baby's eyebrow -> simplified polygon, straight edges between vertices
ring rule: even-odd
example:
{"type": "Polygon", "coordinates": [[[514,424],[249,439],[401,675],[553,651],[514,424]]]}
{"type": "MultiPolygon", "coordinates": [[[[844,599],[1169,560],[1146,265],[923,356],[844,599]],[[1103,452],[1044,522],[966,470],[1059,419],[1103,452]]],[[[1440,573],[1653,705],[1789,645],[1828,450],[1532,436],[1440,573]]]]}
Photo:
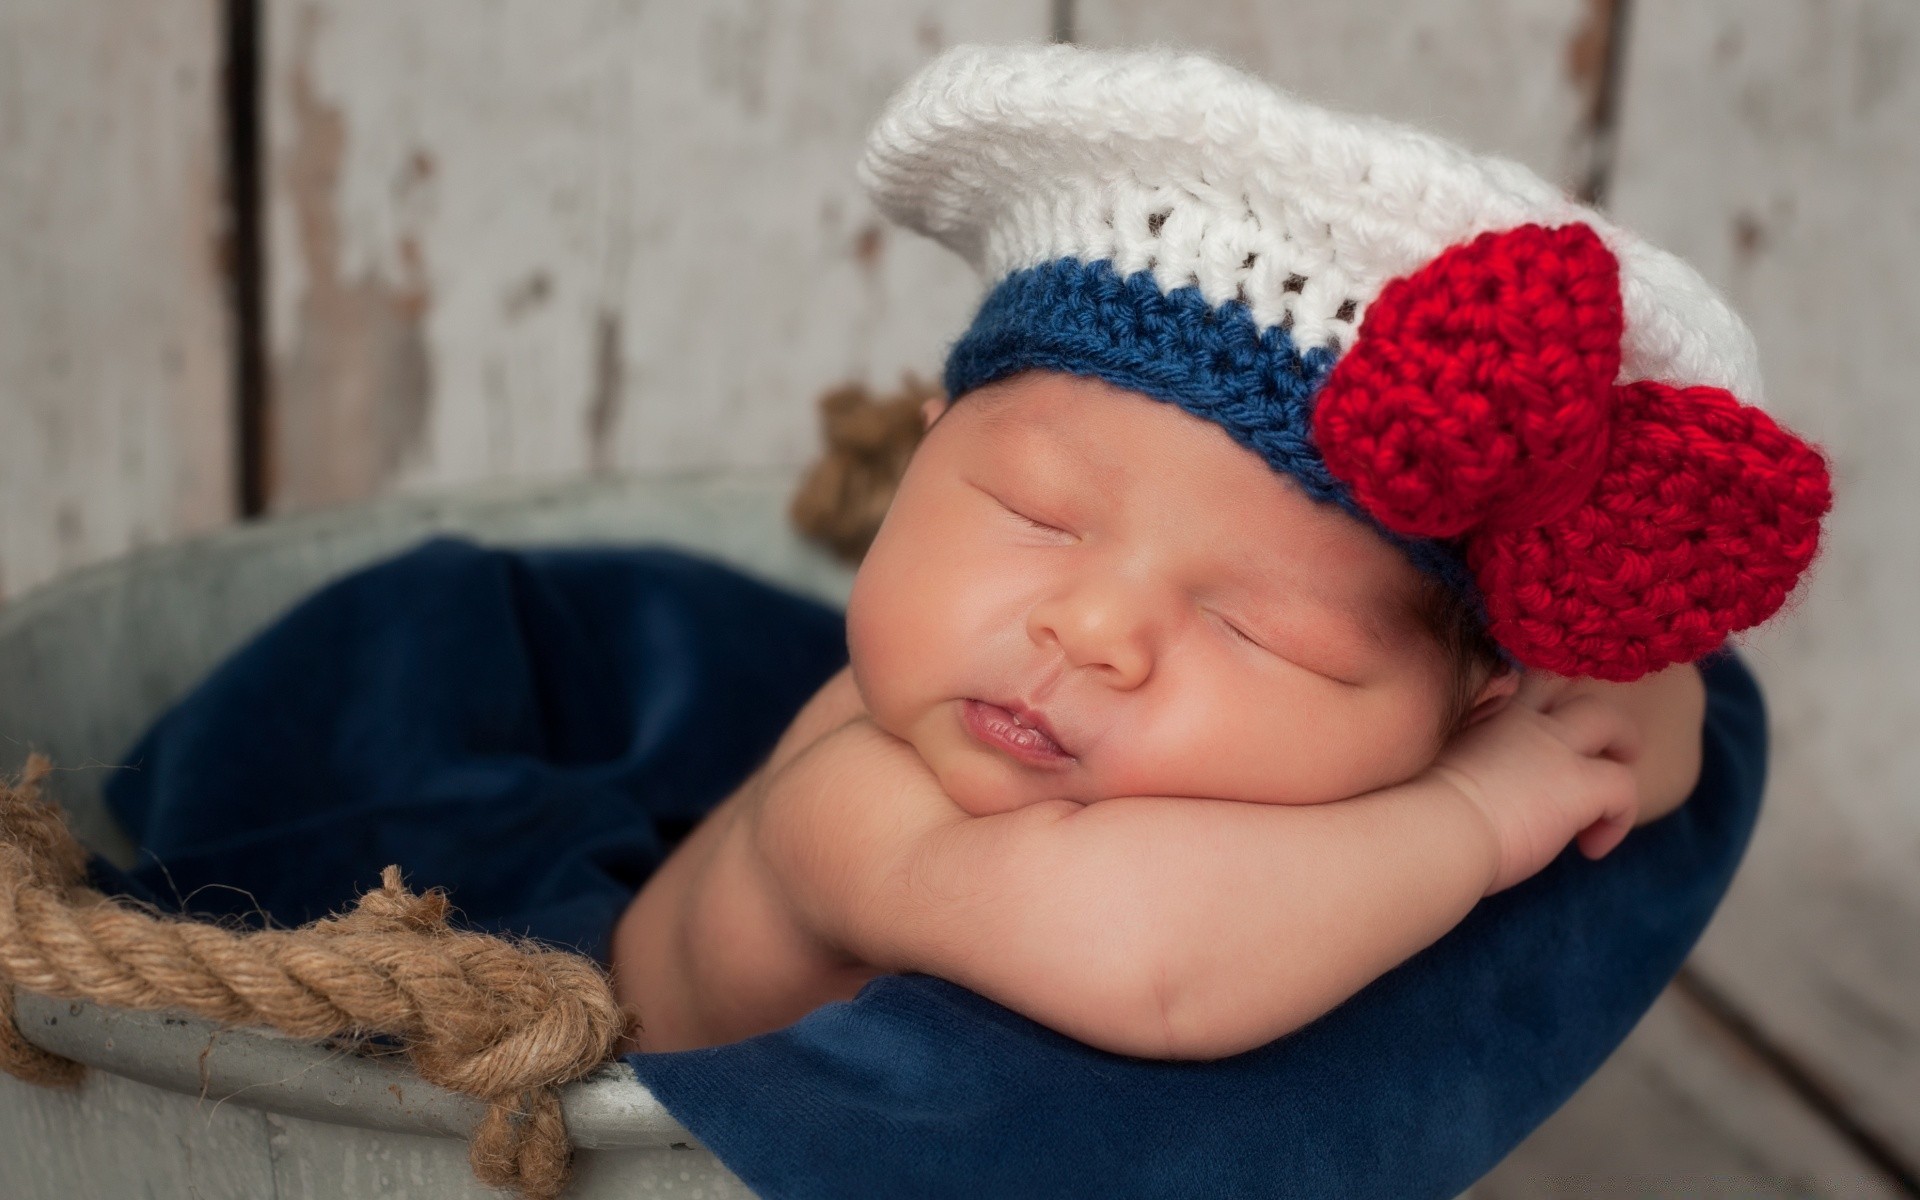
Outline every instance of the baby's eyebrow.
{"type": "Polygon", "coordinates": [[[1372,646],[1383,652],[1391,650],[1391,641],[1386,624],[1377,606],[1363,601],[1351,603],[1329,596],[1324,589],[1301,583],[1298,579],[1287,580],[1284,572],[1262,573],[1257,577],[1241,577],[1239,585],[1258,607],[1272,612],[1280,606],[1282,597],[1300,597],[1325,611],[1344,619],[1350,627],[1358,630],[1372,646]]]}
{"type": "Polygon", "coordinates": [[[1118,468],[1111,462],[1104,463],[1085,442],[1049,425],[1024,419],[1016,412],[990,411],[983,414],[983,423],[990,439],[1006,449],[1018,451],[1005,459],[1033,468],[1055,480],[1065,477],[1101,482],[1108,480],[1118,468]]]}
{"type": "Polygon", "coordinates": [[[1091,459],[1084,444],[1053,425],[1031,419],[1016,406],[1003,404],[985,408],[981,414],[981,420],[990,437],[999,441],[1021,441],[1027,444],[1043,445],[1046,449],[1068,452],[1084,463],[1091,459]]]}

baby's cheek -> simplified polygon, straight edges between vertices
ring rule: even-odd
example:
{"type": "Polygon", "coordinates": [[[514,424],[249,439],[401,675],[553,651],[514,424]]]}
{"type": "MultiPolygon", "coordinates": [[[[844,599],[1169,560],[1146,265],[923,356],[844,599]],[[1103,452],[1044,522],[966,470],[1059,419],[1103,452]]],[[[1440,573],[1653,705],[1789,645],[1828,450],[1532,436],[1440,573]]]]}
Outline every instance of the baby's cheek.
{"type": "Polygon", "coordinates": [[[1264,693],[1248,690],[1208,703],[1189,702],[1168,715],[1159,740],[1145,736],[1117,739],[1126,751],[1123,761],[1108,765],[1124,794],[1198,795],[1268,804],[1310,805],[1348,798],[1408,778],[1424,765],[1424,745],[1400,733],[1403,722],[1345,691],[1305,683],[1264,693]]]}
{"type": "Polygon", "coordinates": [[[1421,773],[1432,761],[1439,748],[1434,732],[1439,717],[1406,697],[1369,698],[1370,702],[1332,713],[1317,739],[1313,775],[1322,799],[1342,799],[1405,782],[1421,773]]]}
{"type": "Polygon", "coordinates": [[[869,581],[864,574],[857,579],[847,609],[847,633],[850,665],[855,684],[866,707],[880,726],[898,734],[888,723],[896,704],[902,666],[898,643],[898,604],[888,605],[888,598],[878,583],[869,581]]]}

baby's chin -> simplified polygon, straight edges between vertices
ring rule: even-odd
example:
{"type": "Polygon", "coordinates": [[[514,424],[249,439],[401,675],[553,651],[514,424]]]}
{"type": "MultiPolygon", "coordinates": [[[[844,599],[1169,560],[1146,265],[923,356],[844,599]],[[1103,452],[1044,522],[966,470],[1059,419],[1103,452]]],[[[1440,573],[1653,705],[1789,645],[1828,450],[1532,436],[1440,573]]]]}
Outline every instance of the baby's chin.
{"type": "Polygon", "coordinates": [[[1080,795],[1074,784],[1085,782],[1074,778],[1067,772],[1040,771],[1014,763],[989,749],[942,731],[924,738],[908,738],[928,766],[944,792],[960,808],[971,816],[987,816],[1011,811],[1048,800],[1065,799],[1084,804],[1095,798],[1080,795]]]}

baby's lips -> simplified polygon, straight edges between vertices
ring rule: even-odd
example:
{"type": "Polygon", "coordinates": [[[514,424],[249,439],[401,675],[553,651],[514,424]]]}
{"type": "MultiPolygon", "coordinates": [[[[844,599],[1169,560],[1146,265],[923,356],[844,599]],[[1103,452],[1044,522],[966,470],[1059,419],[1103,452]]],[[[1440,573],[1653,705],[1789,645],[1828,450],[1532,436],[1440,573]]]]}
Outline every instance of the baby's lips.
{"type": "Polygon", "coordinates": [[[1069,757],[1077,757],[1071,750],[1067,749],[1064,742],[1041,710],[1016,701],[999,705],[1013,716],[1019,723],[1033,728],[1050,742],[1060,753],[1069,757]]]}
{"type": "Polygon", "coordinates": [[[1060,743],[1036,711],[1014,703],[1001,703],[971,698],[963,702],[963,720],[976,738],[1032,765],[1046,767],[1060,767],[1076,761],[1075,756],[1060,743]]]}

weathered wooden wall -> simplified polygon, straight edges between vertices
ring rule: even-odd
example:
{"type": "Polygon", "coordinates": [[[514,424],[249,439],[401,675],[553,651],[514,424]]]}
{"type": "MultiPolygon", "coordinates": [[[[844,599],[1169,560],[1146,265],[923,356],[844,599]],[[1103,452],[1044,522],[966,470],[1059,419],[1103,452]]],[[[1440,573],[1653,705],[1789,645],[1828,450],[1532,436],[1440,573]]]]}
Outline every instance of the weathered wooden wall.
{"type": "Polygon", "coordinates": [[[1920,662],[1919,594],[1920,410],[1913,401],[1920,356],[1920,8],[1906,0],[1699,0],[1643,6],[1627,59],[1613,205],[1622,218],[1696,263],[1747,314],[1759,337],[1772,410],[1825,444],[1834,456],[1837,498],[1822,561],[1797,613],[1754,641],[1751,655],[1767,687],[1776,739],[1769,813],[1727,905],[1695,960],[1703,977],[1743,1007],[1920,1177],[1920,662]]]}
{"type": "Polygon", "coordinates": [[[954,41],[1044,37],[1050,13],[1040,0],[778,5],[748,0],[683,5],[307,1],[274,6],[267,27],[272,294],[269,499],[275,511],[480,478],[805,461],[815,442],[812,396],[851,377],[891,386],[903,369],[930,370],[976,296],[969,272],[942,252],[882,226],[851,175],[867,125],[888,94],[928,55],[954,41]]]}
{"type": "Polygon", "coordinates": [[[218,0],[5,0],[0,3],[0,600],[81,563],[221,524],[233,516],[228,324],[224,299],[218,0]]]}
{"type": "MultiPolygon", "coordinates": [[[[1746,870],[1693,965],[1689,991],[1670,996],[1604,1076],[1485,1186],[1490,1194],[1634,1194],[1655,1178],[1725,1181],[1741,1192],[1920,1195],[1920,636],[1906,617],[1919,590],[1920,414],[1906,396],[1920,370],[1920,9],[1907,0],[1287,0],[826,0],[659,5],[606,0],[277,0],[263,7],[266,433],[258,449],[267,510],[281,512],[480,479],[801,463],[814,447],[813,396],[849,378],[889,386],[904,369],[931,373],[977,295],[964,267],[874,218],[850,173],[866,124],[885,95],[930,53],[956,41],[1070,35],[1092,43],[1166,41],[1209,49],[1328,103],[1414,120],[1527,162],[1697,263],[1750,318],[1761,340],[1773,410],[1832,449],[1841,495],[1825,559],[1798,612],[1751,645],[1774,709],[1777,747],[1771,802],[1746,870]]],[[[231,320],[224,286],[217,1],[0,0],[0,596],[144,541],[174,537],[231,518],[236,494],[231,320]]]]}
{"type": "Polygon", "coordinates": [[[1202,49],[1330,106],[1410,121],[1457,138],[1479,149],[1511,156],[1576,192],[1586,187],[1598,153],[1595,105],[1602,89],[1611,5],[1583,0],[1370,0],[1366,3],[1262,3],[1256,0],[1179,4],[1158,0],[1077,0],[1073,10],[1073,39],[1099,45],[1162,43],[1202,49]]]}

